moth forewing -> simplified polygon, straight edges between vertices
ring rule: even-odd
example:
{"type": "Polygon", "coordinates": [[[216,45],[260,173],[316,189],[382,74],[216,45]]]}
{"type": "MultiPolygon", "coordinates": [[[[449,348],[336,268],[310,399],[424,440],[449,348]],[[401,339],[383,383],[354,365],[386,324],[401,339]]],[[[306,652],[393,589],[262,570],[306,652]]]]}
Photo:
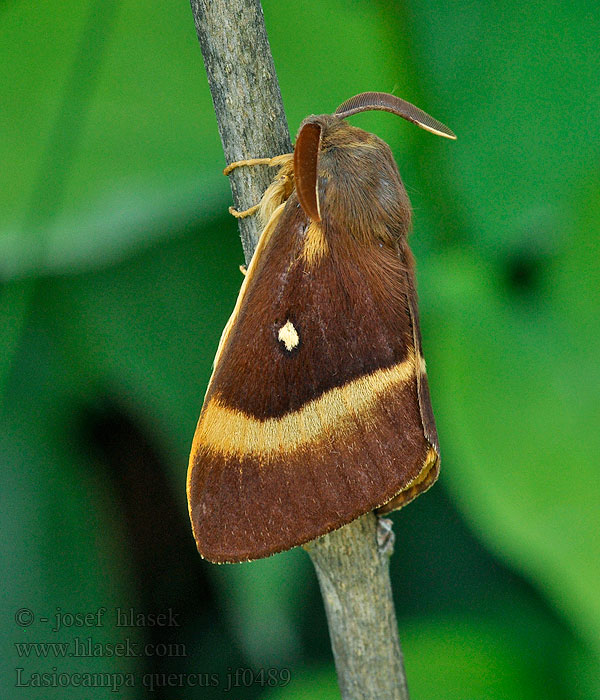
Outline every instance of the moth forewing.
{"type": "Polygon", "coordinates": [[[340,116],[322,115],[307,118],[299,131],[294,158],[294,190],[287,184],[287,201],[279,205],[263,232],[218,349],[213,372],[194,439],[188,473],[188,500],[194,533],[200,553],[214,562],[231,562],[263,557],[312,540],[375,508],[388,511],[405,504],[435,482],[439,468],[439,454],[423,359],[410,250],[405,239],[410,223],[410,205],[388,147],[374,136],[347,124],[340,116]]]}

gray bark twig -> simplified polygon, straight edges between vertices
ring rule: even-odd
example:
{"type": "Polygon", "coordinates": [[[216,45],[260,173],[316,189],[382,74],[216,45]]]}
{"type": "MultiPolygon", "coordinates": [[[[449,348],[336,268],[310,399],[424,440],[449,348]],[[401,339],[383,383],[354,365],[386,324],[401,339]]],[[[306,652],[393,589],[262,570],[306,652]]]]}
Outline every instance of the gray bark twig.
{"type": "MultiPolygon", "coordinates": [[[[370,514],[305,546],[316,569],[328,619],[337,672],[343,700],[407,700],[408,696],[389,576],[389,556],[380,552],[376,538],[376,517],[370,514]]],[[[208,77],[224,151],[227,163],[248,158],[270,157],[291,151],[291,142],[259,0],[190,0],[208,77]]],[[[230,176],[235,207],[244,210],[257,203],[273,176],[267,167],[236,168],[230,176]]],[[[246,261],[250,261],[260,233],[256,216],[238,220],[246,261]]]]}
{"type": "Polygon", "coordinates": [[[377,518],[372,512],[305,546],[315,566],[326,610],[339,684],[343,700],[408,700],[408,692],[389,575],[389,554],[377,545],[377,518]]]}
{"type": "MultiPolygon", "coordinates": [[[[281,95],[267,37],[260,0],[190,0],[210,87],[225,157],[227,163],[252,158],[270,157],[290,152],[292,147],[281,95]]],[[[273,172],[266,166],[236,168],[230,176],[234,205],[237,210],[244,210],[258,203],[273,177],[273,172]]],[[[250,261],[261,231],[255,216],[239,220],[240,235],[247,265],[250,261]]]]}

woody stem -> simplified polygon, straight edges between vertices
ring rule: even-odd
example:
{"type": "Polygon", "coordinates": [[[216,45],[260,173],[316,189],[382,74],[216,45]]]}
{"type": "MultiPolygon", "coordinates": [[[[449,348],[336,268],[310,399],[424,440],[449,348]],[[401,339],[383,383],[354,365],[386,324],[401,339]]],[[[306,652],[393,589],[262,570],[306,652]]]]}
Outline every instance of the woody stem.
{"type": "MultiPolygon", "coordinates": [[[[210,87],[225,157],[226,165],[243,160],[270,157],[292,151],[290,137],[278,82],[266,32],[260,0],[191,0],[192,10],[210,87]]],[[[229,175],[235,210],[244,211],[259,202],[272,177],[272,172],[266,164],[253,167],[235,168],[229,175]]],[[[249,263],[259,238],[260,231],[256,217],[251,216],[237,220],[247,265],[249,263]]]]}
{"type": "Polygon", "coordinates": [[[408,692],[389,575],[389,561],[391,553],[379,548],[377,542],[377,519],[372,512],[305,546],[310,555],[316,570],[326,610],[338,678],[343,700],[367,700],[384,698],[391,700],[408,700],[408,692]]]}

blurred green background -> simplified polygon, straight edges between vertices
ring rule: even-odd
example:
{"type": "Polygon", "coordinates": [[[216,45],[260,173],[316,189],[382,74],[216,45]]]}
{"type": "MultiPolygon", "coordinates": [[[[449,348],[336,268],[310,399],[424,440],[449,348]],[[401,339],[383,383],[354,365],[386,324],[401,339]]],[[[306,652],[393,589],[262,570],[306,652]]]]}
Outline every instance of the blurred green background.
{"type": "MultiPolygon", "coordinates": [[[[281,700],[338,698],[324,614],[312,566],[302,549],[250,564],[217,567],[199,560],[191,535],[184,497],[188,452],[220,332],[235,302],[242,254],[235,222],[227,213],[231,193],[189,4],[134,0],[28,2],[7,0],[0,4],[0,223],[2,558],[2,698],[215,698],[224,696],[232,677],[230,697],[281,700]],[[124,674],[133,687],[72,688],[81,672],[124,674]],[[147,616],[172,611],[168,624],[117,627],[116,608],[147,616]],[[56,673],[71,687],[34,687],[39,673],[56,673]],[[128,642],[143,652],[123,657],[106,645],[128,642]],[[92,656],[73,655],[75,639],[96,645],[92,656]],[[100,625],[70,615],[102,609],[100,625]],[[68,647],[25,646],[50,642],[68,647]]],[[[600,281],[600,16],[596,2],[422,2],[264,0],[266,22],[291,130],[309,113],[330,112],[343,100],[364,90],[395,91],[451,126],[460,139],[449,144],[386,114],[359,115],[353,121],[390,142],[412,200],[424,345],[443,455],[443,473],[437,486],[394,517],[397,544],[391,571],[410,689],[415,700],[532,699],[600,699],[599,285],[600,281]]]]}

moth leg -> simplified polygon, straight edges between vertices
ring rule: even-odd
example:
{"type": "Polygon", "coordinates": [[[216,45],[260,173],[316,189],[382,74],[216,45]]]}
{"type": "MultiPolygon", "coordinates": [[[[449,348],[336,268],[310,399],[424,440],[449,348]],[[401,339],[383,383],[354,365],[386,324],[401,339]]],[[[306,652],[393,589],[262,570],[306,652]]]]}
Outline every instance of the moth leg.
{"type": "Polygon", "coordinates": [[[235,161],[227,165],[223,172],[224,175],[228,176],[235,168],[246,166],[265,165],[271,167],[276,167],[281,165],[292,157],[294,157],[292,153],[288,154],[284,154],[269,158],[255,158],[235,161]]]}
{"type": "Polygon", "coordinates": [[[376,534],[378,550],[381,557],[391,557],[394,551],[395,537],[393,530],[393,521],[388,518],[377,516],[377,529],[376,534]]]}
{"type": "Polygon", "coordinates": [[[236,218],[245,218],[252,215],[257,212],[261,204],[257,204],[245,210],[241,211],[236,210],[232,205],[228,209],[229,213],[236,218]]]}
{"type": "Polygon", "coordinates": [[[244,166],[266,165],[270,167],[279,167],[280,169],[276,176],[263,195],[259,203],[243,211],[237,210],[233,207],[229,207],[229,213],[237,218],[245,218],[253,215],[258,212],[260,221],[265,225],[276,208],[288,199],[293,189],[294,184],[293,171],[293,153],[288,153],[269,158],[254,158],[232,162],[222,171],[227,177],[236,168],[244,166]]]}
{"type": "Polygon", "coordinates": [[[244,265],[240,265],[239,268],[243,276],[246,276],[247,274],[247,267],[244,265]]]}

